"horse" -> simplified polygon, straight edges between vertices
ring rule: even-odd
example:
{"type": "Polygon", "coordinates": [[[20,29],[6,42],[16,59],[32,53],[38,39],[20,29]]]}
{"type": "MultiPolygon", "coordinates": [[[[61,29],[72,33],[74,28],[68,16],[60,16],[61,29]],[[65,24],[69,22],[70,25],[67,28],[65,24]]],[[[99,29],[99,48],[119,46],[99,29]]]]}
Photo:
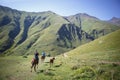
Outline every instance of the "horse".
{"type": "Polygon", "coordinates": [[[41,56],[41,62],[44,62],[45,58],[45,56],[41,56]]]}
{"type": "Polygon", "coordinates": [[[38,66],[39,60],[33,58],[32,62],[30,63],[32,64],[31,69],[31,73],[32,71],[33,66],[34,68],[35,73],[36,71],[36,64],[38,69],[38,66]]]}
{"type": "Polygon", "coordinates": [[[54,57],[50,59],[49,64],[50,62],[50,68],[53,64],[55,59],[54,57]]]}

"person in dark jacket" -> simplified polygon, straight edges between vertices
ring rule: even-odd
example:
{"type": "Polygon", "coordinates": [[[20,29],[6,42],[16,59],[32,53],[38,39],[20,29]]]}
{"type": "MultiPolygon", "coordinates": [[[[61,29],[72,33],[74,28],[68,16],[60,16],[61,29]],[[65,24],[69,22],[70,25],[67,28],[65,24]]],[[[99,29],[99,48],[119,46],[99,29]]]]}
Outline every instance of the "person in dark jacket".
{"type": "Polygon", "coordinates": [[[36,52],[34,54],[34,59],[33,57],[31,64],[32,62],[31,71],[32,73],[32,69],[34,66],[34,70],[36,73],[36,64],[38,69],[39,58],[39,54],[36,49],[36,52]]]}

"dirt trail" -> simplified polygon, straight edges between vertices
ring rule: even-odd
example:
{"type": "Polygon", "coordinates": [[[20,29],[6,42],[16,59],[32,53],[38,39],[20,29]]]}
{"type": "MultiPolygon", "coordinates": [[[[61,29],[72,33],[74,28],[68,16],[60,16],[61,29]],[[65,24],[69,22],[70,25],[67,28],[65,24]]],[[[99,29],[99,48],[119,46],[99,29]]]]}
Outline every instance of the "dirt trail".
{"type": "Polygon", "coordinates": [[[108,61],[97,61],[98,63],[109,64],[113,64],[120,65],[120,62],[116,62],[108,61]]]}

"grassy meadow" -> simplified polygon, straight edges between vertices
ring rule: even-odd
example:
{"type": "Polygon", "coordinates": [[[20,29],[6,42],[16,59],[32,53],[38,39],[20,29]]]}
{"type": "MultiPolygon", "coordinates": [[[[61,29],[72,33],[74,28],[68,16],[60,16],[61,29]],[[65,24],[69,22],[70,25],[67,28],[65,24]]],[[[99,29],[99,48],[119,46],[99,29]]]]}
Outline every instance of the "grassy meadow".
{"type": "Polygon", "coordinates": [[[120,57],[119,59],[120,53],[119,55],[120,50],[111,51],[106,51],[98,52],[94,52],[87,54],[75,55],[77,56],[71,57],[73,56],[64,57],[61,55],[56,57],[54,65],[51,68],[48,62],[50,58],[48,56],[46,59],[44,63],[40,63],[38,69],[37,67],[37,72],[34,72],[34,69],[31,73],[30,65],[31,67],[31,60],[33,56],[34,55],[29,56],[26,58],[25,58],[22,56],[14,56],[0,57],[0,80],[119,80],[120,72],[120,57]],[[115,57],[115,59],[111,59],[114,57],[115,57]],[[104,55],[106,56],[103,56],[104,55]]]}

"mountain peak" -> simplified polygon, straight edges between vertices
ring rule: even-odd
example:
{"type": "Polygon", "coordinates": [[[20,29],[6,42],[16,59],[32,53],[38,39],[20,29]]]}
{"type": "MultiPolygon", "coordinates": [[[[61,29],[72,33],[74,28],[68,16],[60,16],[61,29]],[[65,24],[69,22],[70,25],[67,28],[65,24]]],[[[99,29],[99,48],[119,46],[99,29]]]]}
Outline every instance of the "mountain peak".
{"type": "Polygon", "coordinates": [[[84,13],[79,13],[75,15],[78,16],[78,15],[82,17],[91,18],[98,20],[99,20],[99,19],[93,16],[88,15],[90,14],[84,13]]]}
{"type": "Polygon", "coordinates": [[[109,20],[116,20],[120,19],[120,18],[114,17],[113,17],[109,20]]]}
{"type": "Polygon", "coordinates": [[[120,18],[114,17],[113,17],[108,21],[111,23],[118,25],[120,25],[120,18]]]}
{"type": "Polygon", "coordinates": [[[44,11],[43,13],[55,14],[57,14],[53,12],[49,10],[50,11],[44,11]]]}

